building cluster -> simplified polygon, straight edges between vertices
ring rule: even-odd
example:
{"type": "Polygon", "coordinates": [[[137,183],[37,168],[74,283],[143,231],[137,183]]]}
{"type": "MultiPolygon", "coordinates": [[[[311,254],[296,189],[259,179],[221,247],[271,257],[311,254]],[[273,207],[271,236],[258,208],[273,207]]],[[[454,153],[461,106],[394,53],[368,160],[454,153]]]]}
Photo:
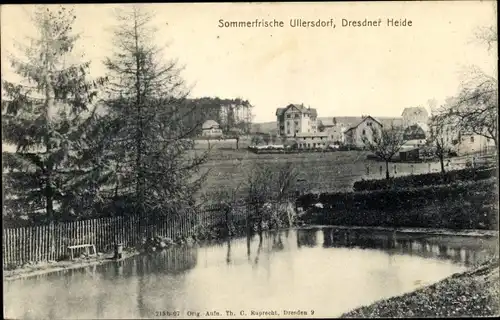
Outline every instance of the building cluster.
{"type": "MultiPolygon", "coordinates": [[[[373,141],[375,133],[387,125],[403,130],[406,141],[401,150],[415,150],[427,145],[431,134],[430,125],[430,118],[426,109],[422,107],[406,107],[399,118],[377,118],[367,115],[359,117],[340,117],[332,118],[332,122],[326,124],[319,120],[317,110],[300,104],[291,104],[283,108],[278,108],[276,111],[278,136],[290,138],[297,142],[297,148],[302,149],[319,148],[326,147],[332,144],[338,144],[361,148],[365,147],[365,141],[373,141]]],[[[493,142],[481,136],[458,131],[455,127],[448,125],[443,132],[445,132],[444,140],[449,142],[448,149],[458,154],[466,154],[484,151],[493,142]]]]}
{"type": "MultiPolygon", "coordinates": [[[[373,141],[375,133],[385,127],[392,127],[398,130],[403,130],[405,143],[400,149],[409,153],[414,151],[423,150],[425,146],[429,146],[431,131],[430,115],[424,107],[408,107],[404,109],[400,117],[392,118],[373,117],[368,115],[363,115],[359,117],[339,117],[318,119],[318,114],[317,110],[303,104],[290,104],[285,107],[276,109],[277,126],[276,131],[278,136],[294,143],[298,149],[309,149],[326,148],[333,145],[344,145],[356,148],[364,148],[367,140],[373,141]]],[[[481,152],[490,147],[494,143],[482,136],[459,131],[456,126],[449,124],[443,124],[441,130],[441,144],[447,149],[459,155],[481,152]]],[[[223,132],[219,124],[213,120],[207,120],[202,127],[202,136],[208,138],[219,138],[223,136],[223,132]]]]}

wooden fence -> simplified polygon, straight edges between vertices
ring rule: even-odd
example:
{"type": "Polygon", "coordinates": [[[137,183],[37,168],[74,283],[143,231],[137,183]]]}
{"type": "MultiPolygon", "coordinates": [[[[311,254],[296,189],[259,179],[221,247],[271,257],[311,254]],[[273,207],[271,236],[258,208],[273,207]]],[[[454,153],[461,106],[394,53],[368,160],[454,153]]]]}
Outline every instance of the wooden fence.
{"type": "MultiPolygon", "coordinates": [[[[187,215],[177,216],[139,217],[135,216],[123,217],[106,217],[79,221],[52,223],[54,224],[3,229],[3,265],[8,268],[23,265],[29,262],[50,261],[55,261],[67,258],[68,252],[68,246],[84,244],[94,244],[98,252],[111,252],[115,243],[121,243],[126,247],[133,247],[141,244],[142,240],[153,236],[169,237],[174,240],[180,236],[191,236],[197,226],[204,228],[217,225],[226,225],[228,219],[234,222],[241,221],[247,218],[248,205],[239,206],[229,214],[220,206],[216,205],[205,208],[200,212],[187,215]]],[[[280,205],[273,202],[273,206],[280,205]]]]}
{"type": "Polygon", "coordinates": [[[151,218],[133,216],[129,217],[106,217],[94,219],[69,222],[63,222],[44,225],[3,229],[3,266],[18,266],[30,262],[65,259],[68,253],[67,246],[83,244],[95,244],[97,252],[109,252],[115,243],[121,243],[126,247],[138,246],[144,238],[156,235],[174,239],[179,236],[188,236],[193,232],[196,225],[214,225],[225,221],[225,214],[219,210],[213,208],[199,214],[186,215],[181,217],[173,217],[163,216],[151,218]]]}

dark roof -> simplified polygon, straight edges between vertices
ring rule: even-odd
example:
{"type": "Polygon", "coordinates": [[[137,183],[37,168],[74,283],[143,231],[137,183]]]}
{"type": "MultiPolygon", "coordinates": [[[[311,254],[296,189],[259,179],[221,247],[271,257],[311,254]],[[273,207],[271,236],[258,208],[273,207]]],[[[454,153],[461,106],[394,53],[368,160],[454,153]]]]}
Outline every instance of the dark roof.
{"type": "Polygon", "coordinates": [[[403,110],[402,115],[403,116],[408,113],[414,113],[418,114],[419,113],[426,113],[424,114],[428,115],[428,113],[426,109],[422,107],[408,107],[403,110]]]}
{"type": "Polygon", "coordinates": [[[288,109],[293,107],[297,109],[302,113],[310,114],[313,117],[317,117],[317,110],[313,108],[307,107],[306,107],[302,104],[289,104],[287,107],[283,108],[277,108],[276,113],[277,116],[279,116],[283,114],[288,109]]]}
{"type": "MultiPolygon", "coordinates": [[[[340,117],[321,117],[319,118],[322,122],[325,127],[333,124],[333,118],[337,119],[336,120],[337,124],[342,124],[348,128],[354,127],[363,121],[363,117],[349,116],[342,116],[340,117]]],[[[402,126],[402,118],[398,117],[373,117],[381,124],[384,126],[390,126],[391,124],[395,126],[402,126]]]]}
{"type": "Polygon", "coordinates": [[[352,127],[346,130],[347,131],[349,131],[356,128],[357,127],[367,119],[371,119],[376,122],[382,126],[383,126],[383,124],[379,122],[379,121],[374,118],[370,116],[365,116],[367,117],[362,117],[361,121],[359,123],[352,127]]]}

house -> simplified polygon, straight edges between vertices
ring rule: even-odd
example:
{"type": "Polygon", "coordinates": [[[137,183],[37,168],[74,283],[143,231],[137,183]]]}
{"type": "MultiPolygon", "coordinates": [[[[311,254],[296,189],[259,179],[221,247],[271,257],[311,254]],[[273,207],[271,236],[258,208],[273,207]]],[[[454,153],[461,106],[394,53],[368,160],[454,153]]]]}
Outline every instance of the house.
{"type": "Polygon", "coordinates": [[[344,137],[345,132],[348,128],[346,127],[344,123],[335,123],[337,124],[328,125],[324,126],[324,128],[323,132],[327,133],[329,137],[329,140],[336,142],[345,143],[345,135],[344,137]]]}
{"type": "Polygon", "coordinates": [[[297,149],[313,149],[326,148],[330,144],[334,142],[330,138],[329,133],[325,132],[318,132],[314,133],[298,133],[294,139],[297,143],[297,149]]]}
{"type": "Polygon", "coordinates": [[[446,148],[460,156],[478,153],[486,153],[492,150],[495,150],[495,144],[493,140],[477,134],[458,129],[459,125],[458,120],[448,119],[448,121],[438,125],[441,127],[443,135],[442,137],[443,141],[442,142],[446,148]]]}
{"type": "Polygon", "coordinates": [[[208,120],[203,123],[202,128],[202,136],[205,137],[221,137],[223,134],[218,123],[216,121],[212,120],[208,120]]]}
{"type": "Polygon", "coordinates": [[[278,135],[288,137],[293,137],[298,134],[307,133],[318,133],[317,124],[317,113],[316,109],[306,107],[302,104],[291,104],[284,108],[278,108],[276,111],[278,135]]]}
{"type": "Polygon", "coordinates": [[[422,107],[409,107],[404,109],[402,114],[403,122],[403,128],[406,128],[415,124],[420,123],[428,123],[429,117],[429,115],[426,109],[422,107]]]}
{"type": "Polygon", "coordinates": [[[345,138],[345,144],[358,147],[365,147],[364,139],[367,139],[369,141],[373,141],[374,132],[382,130],[382,124],[371,116],[365,116],[358,124],[346,130],[344,134],[345,138]]]}
{"type": "Polygon", "coordinates": [[[424,146],[427,142],[428,137],[429,139],[430,130],[429,126],[425,123],[418,123],[411,125],[404,130],[403,137],[406,143],[402,147],[402,149],[411,149],[418,148],[424,146]]]}
{"type": "Polygon", "coordinates": [[[495,145],[493,139],[489,139],[483,136],[475,134],[461,134],[455,141],[451,149],[459,156],[480,153],[486,153],[492,150],[495,150],[495,145]]]}

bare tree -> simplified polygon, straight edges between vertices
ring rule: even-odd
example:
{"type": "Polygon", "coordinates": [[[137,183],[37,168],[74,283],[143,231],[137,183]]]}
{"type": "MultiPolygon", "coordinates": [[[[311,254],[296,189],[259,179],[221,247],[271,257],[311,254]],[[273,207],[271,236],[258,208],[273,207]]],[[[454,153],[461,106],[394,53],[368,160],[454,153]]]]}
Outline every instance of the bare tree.
{"type": "Polygon", "coordinates": [[[497,79],[486,74],[477,68],[471,69],[471,77],[467,82],[463,83],[461,90],[455,99],[455,102],[452,107],[447,110],[448,121],[457,123],[457,128],[463,132],[479,135],[492,140],[498,147],[498,126],[497,122],[498,108],[498,102],[497,79]]]}
{"type": "Polygon", "coordinates": [[[406,142],[404,135],[404,131],[400,128],[391,125],[390,127],[373,127],[371,131],[371,139],[369,135],[364,135],[362,139],[365,146],[377,157],[385,162],[386,168],[386,179],[390,179],[389,170],[389,163],[395,155],[399,152],[401,148],[406,142]]]}
{"type": "Polygon", "coordinates": [[[273,222],[279,225],[285,219],[290,226],[293,222],[293,216],[287,208],[282,208],[281,205],[283,202],[295,189],[298,173],[293,164],[289,162],[274,168],[266,164],[261,164],[255,163],[251,171],[248,173],[246,202],[253,210],[255,219],[257,220],[259,231],[262,231],[262,227],[263,221],[273,222]],[[271,201],[276,203],[280,206],[274,209],[271,205],[271,201]]]}
{"type": "Polygon", "coordinates": [[[270,134],[267,134],[267,133],[263,135],[263,140],[265,144],[266,142],[267,146],[270,142],[271,140],[271,138],[270,134]]]}
{"type": "MultiPolygon", "coordinates": [[[[466,80],[462,82],[460,93],[456,96],[454,105],[448,111],[448,118],[455,122],[458,129],[466,133],[477,134],[492,140],[498,149],[498,125],[497,121],[498,113],[498,79],[489,75],[475,66],[468,71],[468,76],[466,80]]],[[[477,29],[475,36],[477,42],[487,45],[489,51],[498,42],[497,37],[497,29],[493,25],[477,29]]]]}
{"type": "Polygon", "coordinates": [[[444,157],[450,153],[452,147],[451,138],[447,131],[451,129],[446,119],[446,114],[436,114],[431,117],[429,122],[429,126],[430,130],[427,140],[428,145],[432,148],[434,154],[438,157],[440,161],[441,169],[442,173],[445,173],[444,157]]]}

